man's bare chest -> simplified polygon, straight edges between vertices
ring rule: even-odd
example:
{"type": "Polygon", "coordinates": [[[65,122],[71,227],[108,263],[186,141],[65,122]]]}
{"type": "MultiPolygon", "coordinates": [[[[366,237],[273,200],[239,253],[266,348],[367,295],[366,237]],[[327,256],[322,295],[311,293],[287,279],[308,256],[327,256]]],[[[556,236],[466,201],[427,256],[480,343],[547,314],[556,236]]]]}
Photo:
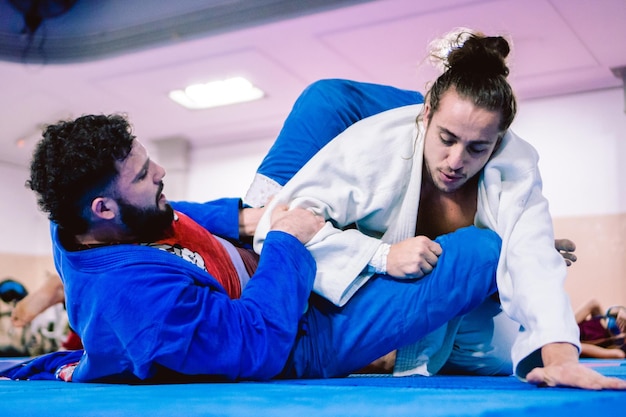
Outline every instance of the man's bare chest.
{"type": "Polygon", "coordinates": [[[431,195],[427,198],[421,198],[418,213],[416,231],[416,235],[423,235],[433,239],[440,235],[452,232],[460,228],[473,225],[477,207],[477,194],[474,192],[459,196],[455,196],[442,194],[438,195],[431,195]]]}

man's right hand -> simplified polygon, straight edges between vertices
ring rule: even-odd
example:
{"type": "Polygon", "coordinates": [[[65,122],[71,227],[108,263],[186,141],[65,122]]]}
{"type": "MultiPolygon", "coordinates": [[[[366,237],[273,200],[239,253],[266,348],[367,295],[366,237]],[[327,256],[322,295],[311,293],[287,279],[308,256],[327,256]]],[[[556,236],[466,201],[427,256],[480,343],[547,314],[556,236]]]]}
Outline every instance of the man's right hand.
{"type": "Polygon", "coordinates": [[[289,210],[287,206],[277,206],[273,211],[271,215],[271,230],[278,230],[292,235],[298,239],[301,243],[305,244],[324,226],[325,222],[324,218],[314,213],[310,210],[297,207],[289,210]]]}
{"type": "Polygon", "coordinates": [[[420,278],[431,272],[437,263],[439,255],[442,253],[442,248],[438,243],[424,236],[419,236],[410,238],[395,244],[391,245],[387,259],[387,274],[397,278],[420,278]]]}

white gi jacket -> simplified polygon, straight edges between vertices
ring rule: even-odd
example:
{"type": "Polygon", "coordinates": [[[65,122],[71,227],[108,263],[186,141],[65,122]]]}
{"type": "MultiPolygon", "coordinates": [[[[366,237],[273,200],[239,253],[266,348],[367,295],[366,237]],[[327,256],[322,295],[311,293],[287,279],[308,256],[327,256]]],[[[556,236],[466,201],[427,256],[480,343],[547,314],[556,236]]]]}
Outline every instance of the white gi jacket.
{"type": "MultiPolygon", "coordinates": [[[[422,173],[424,129],[417,129],[416,118],[423,105],[411,105],[387,111],[362,120],[351,126],[326,145],[292,178],[271,202],[259,224],[255,238],[255,249],[258,253],[269,228],[271,210],[278,204],[307,207],[324,216],[328,220],[325,226],[307,245],[317,262],[318,270],[314,290],[337,305],[343,305],[374,273],[368,264],[381,242],[392,244],[414,236],[416,226],[422,173]],[[355,222],[359,229],[339,230],[355,222]]],[[[537,152],[532,146],[510,131],[504,136],[500,147],[485,167],[479,182],[476,226],[494,230],[502,239],[502,248],[497,273],[497,282],[503,311],[521,327],[512,349],[512,360],[517,375],[523,377],[534,367],[541,365],[538,349],[551,342],[569,342],[579,347],[578,330],[568,297],[563,288],[566,271],[565,263],[554,247],[553,227],[547,201],[542,194],[537,152]]]]}

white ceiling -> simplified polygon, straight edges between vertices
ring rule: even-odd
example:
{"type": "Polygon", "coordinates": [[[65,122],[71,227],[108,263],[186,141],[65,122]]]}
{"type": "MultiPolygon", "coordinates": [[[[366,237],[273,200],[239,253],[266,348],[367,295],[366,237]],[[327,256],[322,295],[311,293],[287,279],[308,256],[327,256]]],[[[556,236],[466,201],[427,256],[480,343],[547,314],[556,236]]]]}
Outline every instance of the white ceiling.
{"type": "MultiPolygon", "coordinates": [[[[424,91],[425,83],[436,74],[422,60],[430,40],[458,26],[470,27],[491,34],[507,34],[513,41],[510,78],[520,100],[557,95],[621,86],[623,82],[610,69],[626,66],[626,0],[380,0],[376,1],[354,1],[348,6],[287,18],[266,19],[222,28],[218,31],[206,27],[205,35],[182,36],[169,31],[167,40],[139,50],[117,51],[90,62],[50,64],[0,61],[1,103],[0,162],[26,166],[42,125],[89,113],[123,112],[128,114],[141,142],[174,137],[188,139],[193,149],[218,144],[264,140],[275,136],[298,94],[310,83],[321,78],[346,78],[424,91]],[[267,93],[263,100],[209,110],[186,110],[166,98],[168,91],[196,82],[203,82],[242,74],[267,93]],[[19,148],[15,144],[19,138],[27,138],[26,146],[19,148]]],[[[169,0],[154,1],[141,3],[158,9],[158,3],[174,4],[169,0]]],[[[305,0],[291,0],[293,4],[305,4],[305,0]]],[[[209,3],[230,3],[224,0],[209,3]]]]}

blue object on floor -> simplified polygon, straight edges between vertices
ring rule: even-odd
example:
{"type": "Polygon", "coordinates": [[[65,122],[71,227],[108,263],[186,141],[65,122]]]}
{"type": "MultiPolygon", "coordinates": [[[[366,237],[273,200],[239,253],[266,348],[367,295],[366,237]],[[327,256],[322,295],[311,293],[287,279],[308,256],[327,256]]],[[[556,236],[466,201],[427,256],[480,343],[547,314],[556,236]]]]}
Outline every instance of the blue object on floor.
{"type": "MultiPolygon", "coordinates": [[[[558,416],[563,415],[588,417],[609,412],[621,413],[626,405],[626,392],[612,391],[595,392],[564,388],[539,388],[519,381],[513,377],[444,376],[397,378],[382,376],[353,376],[346,378],[315,380],[283,380],[267,382],[170,384],[158,385],[122,385],[69,383],[54,381],[0,381],[1,408],[5,416],[142,416],[259,416],[306,416],[442,416],[558,416]]],[[[626,368],[623,361],[592,360],[583,362],[605,375],[626,379],[626,368]]],[[[0,360],[0,367],[6,364],[5,360],[0,360]]]]}

